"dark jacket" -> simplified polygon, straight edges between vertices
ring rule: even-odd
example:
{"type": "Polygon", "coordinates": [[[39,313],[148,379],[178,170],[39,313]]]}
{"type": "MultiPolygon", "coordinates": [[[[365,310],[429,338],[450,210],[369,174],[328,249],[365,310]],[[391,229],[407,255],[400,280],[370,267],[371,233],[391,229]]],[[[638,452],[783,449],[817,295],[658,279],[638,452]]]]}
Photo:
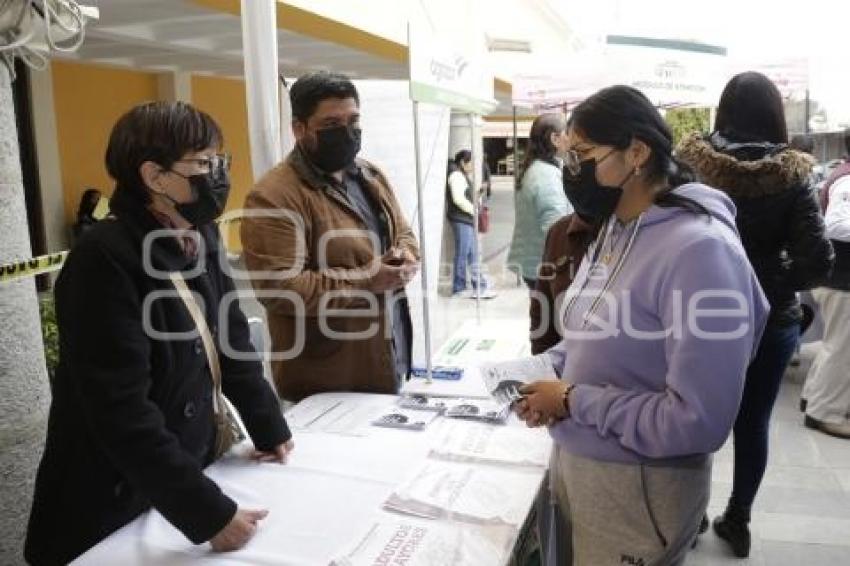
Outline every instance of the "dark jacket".
{"type": "MultiPolygon", "coordinates": [[[[201,339],[156,339],[146,329],[143,309],[149,300],[149,329],[158,332],[193,332],[191,316],[164,272],[159,280],[145,273],[142,254],[144,235],[161,227],[132,191],[117,189],[110,205],[117,218],[100,222],[82,237],[68,256],[55,288],[60,340],[60,361],[54,385],[45,450],[39,466],[24,555],[31,564],[65,564],[153,506],[194,544],[209,540],[229,522],[237,507],[202,470],[213,460],[214,432],[212,400],[213,387],[201,339]],[[158,291],[171,292],[169,297],[155,297],[158,291]]],[[[272,389],[263,377],[258,360],[239,361],[220,353],[224,392],[237,408],[257,448],[268,451],[291,437],[272,389]]],[[[185,275],[189,288],[203,296],[210,328],[220,343],[219,304],[235,286],[218,261],[222,253],[217,228],[211,224],[200,229],[205,243],[198,258],[204,260],[200,276],[185,275]]],[[[157,238],[149,255],[152,267],[163,272],[187,270],[196,263],[184,256],[174,237],[157,238]]],[[[227,338],[236,352],[252,352],[247,321],[234,301],[226,314],[227,338]]]]}
{"type": "Polygon", "coordinates": [[[530,305],[531,331],[531,350],[534,355],[544,352],[559,343],[562,337],[558,329],[557,321],[565,291],[571,284],[585,254],[588,246],[594,236],[592,227],[573,213],[555,222],[547,233],[544,250],[535,288],[537,294],[533,296],[530,305]]]}
{"type": "Polygon", "coordinates": [[[824,235],[824,224],[816,197],[808,183],[814,160],[806,154],[773,144],[732,144],[716,134],[710,138],[691,136],[685,139],[678,149],[678,157],[694,168],[701,181],[727,193],[737,207],[736,222],[745,250],[771,306],[770,323],[782,326],[801,321],[802,315],[795,291],[809,289],[822,283],[828,275],[834,260],[833,248],[824,235]]]}
{"type": "MultiPolygon", "coordinates": [[[[252,280],[259,300],[266,308],[273,351],[281,355],[272,362],[275,383],[281,398],[296,402],[313,394],[331,391],[351,391],[395,394],[399,387],[393,353],[392,332],[387,332],[387,294],[374,295],[378,310],[373,316],[368,311],[370,303],[363,295],[370,281],[360,273],[376,258],[376,250],[367,236],[369,228],[355,207],[295,148],[286,159],[263,176],[246,198],[245,209],[250,212],[241,222],[241,235],[246,266],[257,275],[252,280]],[[342,339],[327,330],[350,336],[360,334],[360,338],[342,339]],[[269,272],[283,274],[276,276],[261,275],[269,272]],[[293,301],[292,293],[301,301],[293,301]]],[[[380,222],[386,228],[387,244],[420,256],[417,241],[386,178],[377,167],[365,160],[357,159],[355,163],[361,184],[378,205],[380,222]]],[[[404,323],[410,325],[406,293],[399,289],[390,296],[403,309],[404,323]]]]}

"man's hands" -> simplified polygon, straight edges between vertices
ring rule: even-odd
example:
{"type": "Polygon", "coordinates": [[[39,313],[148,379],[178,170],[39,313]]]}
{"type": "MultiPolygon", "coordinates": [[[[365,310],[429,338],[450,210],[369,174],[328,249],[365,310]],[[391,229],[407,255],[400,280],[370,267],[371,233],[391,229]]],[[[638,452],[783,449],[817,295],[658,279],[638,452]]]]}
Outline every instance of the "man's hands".
{"type": "Polygon", "coordinates": [[[418,273],[420,265],[418,261],[409,251],[391,247],[384,256],[375,259],[371,269],[374,274],[367,284],[367,290],[376,293],[381,293],[404,288],[418,273]]]}
{"type": "Polygon", "coordinates": [[[236,513],[228,524],[209,541],[214,552],[227,552],[237,550],[243,547],[255,534],[259,521],[265,518],[268,514],[268,510],[259,510],[237,509],[236,513]]]}
{"type": "Polygon", "coordinates": [[[518,416],[525,421],[530,428],[543,425],[551,426],[568,415],[564,402],[564,395],[570,385],[560,380],[540,380],[524,386],[519,391],[525,396],[514,404],[514,409],[518,416]]]}
{"type": "Polygon", "coordinates": [[[283,464],[287,462],[288,455],[294,448],[294,441],[290,439],[286,442],[279,445],[269,452],[265,452],[256,450],[250,455],[252,459],[259,462],[277,462],[283,464]]]}

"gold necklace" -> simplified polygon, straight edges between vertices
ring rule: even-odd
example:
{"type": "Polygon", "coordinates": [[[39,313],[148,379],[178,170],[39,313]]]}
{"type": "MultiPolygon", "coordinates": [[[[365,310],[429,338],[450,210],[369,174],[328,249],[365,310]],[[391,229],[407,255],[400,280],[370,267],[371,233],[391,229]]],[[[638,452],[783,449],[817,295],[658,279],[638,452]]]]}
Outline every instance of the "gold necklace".
{"type": "MultiPolygon", "coordinates": [[[[612,260],[614,251],[623,235],[626,231],[627,226],[624,225],[622,229],[614,240],[608,246],[608,251],[603,253],[600,261],[607,266],[612,260]]],[[[609,226],[603,243],[603,247],[609,242],[612,231],[617,222],[612,216],[609,220],[609,226]]]]}

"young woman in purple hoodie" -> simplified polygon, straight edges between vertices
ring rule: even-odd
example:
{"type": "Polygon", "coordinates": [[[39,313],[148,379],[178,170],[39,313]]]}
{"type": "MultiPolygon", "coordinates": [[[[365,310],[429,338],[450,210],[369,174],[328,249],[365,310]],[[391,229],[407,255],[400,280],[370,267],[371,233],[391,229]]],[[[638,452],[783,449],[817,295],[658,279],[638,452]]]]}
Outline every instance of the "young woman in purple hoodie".
{"type": "Polygon", "coordinates": [[[685,168],[672,157],[672,138],[668,127],[648,99],[632,87],[616,86],[599,91],[575,108],[569,123],[570,150],[564,169],[564,188],[578,215],[600,228],[570,288],[559,301],[562,342],[544,354],[561,379],[528,384],[515,410],[531,426],[547,424],[555,441],[551,472],[553,488],[567,519],[574,565],[617,564],[681,564],[696,537],[709,500],[711,454],[724,444],[737,414],[746,371],[766,323],[769,307],[740,242],[735,223],[735,207],[726,194],[690,181],[685,168]]]}

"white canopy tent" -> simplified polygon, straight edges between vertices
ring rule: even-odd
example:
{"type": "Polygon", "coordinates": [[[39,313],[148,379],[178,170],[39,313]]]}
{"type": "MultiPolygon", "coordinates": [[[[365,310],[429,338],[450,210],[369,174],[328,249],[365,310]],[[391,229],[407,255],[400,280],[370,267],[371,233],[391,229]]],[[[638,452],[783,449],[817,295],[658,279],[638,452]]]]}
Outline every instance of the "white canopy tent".
{"type": "Polygon", "coordinates": [[[580,54],[564,64],[559,63],[555,72],[528,73],[514,79],[513,98],[515,106],[530,107],[540,110],[559,107],[568,109],[603,87],[615,84],[629,85],[642,90],[658,107],[696,106],[715,106],[726,77],[726,48],[695,42],[626,36],[608,36],[604,50],[580,54]]]}

